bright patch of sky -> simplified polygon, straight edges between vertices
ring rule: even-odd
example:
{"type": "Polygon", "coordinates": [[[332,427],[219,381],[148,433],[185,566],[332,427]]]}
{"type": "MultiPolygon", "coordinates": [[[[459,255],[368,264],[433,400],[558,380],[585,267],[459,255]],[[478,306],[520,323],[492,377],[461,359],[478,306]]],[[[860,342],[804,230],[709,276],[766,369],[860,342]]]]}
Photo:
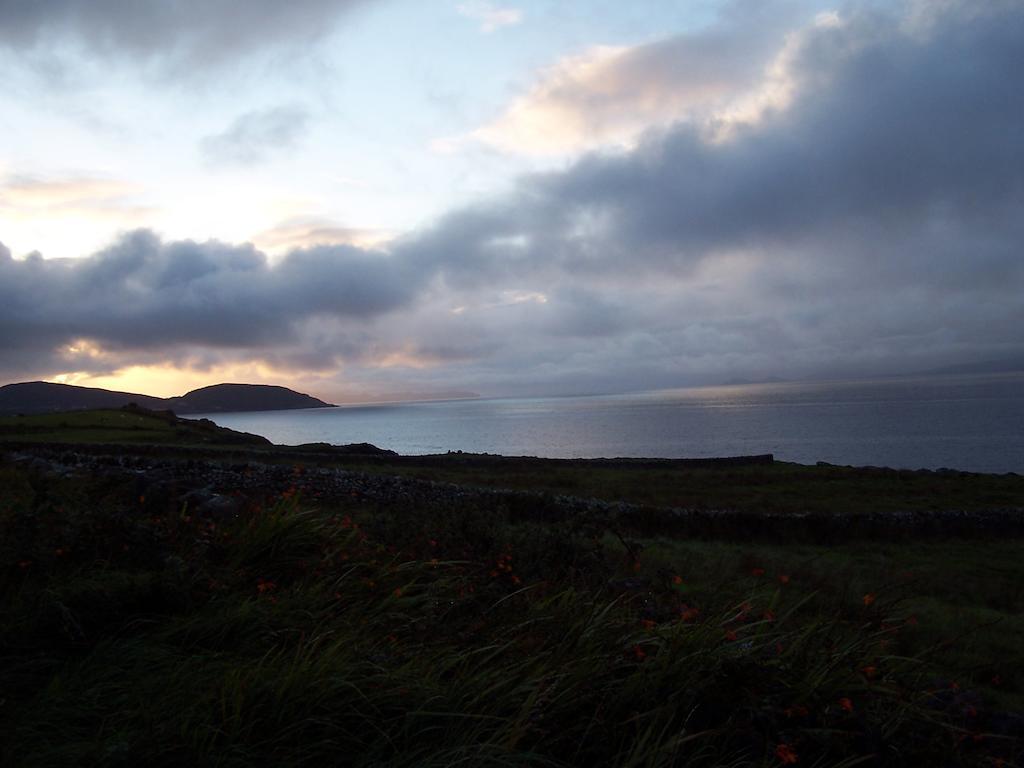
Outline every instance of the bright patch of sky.
{"type": "Polygon", "coordinates": [[[169,238],[251,240],[274,252],[277,243],[301,244],[303,229],[366,245],[421,226],[451,207],[499,191],[520,174],[565,162],[566,157],[528,157],[471,141],[446,150],[445,140],[465,135],[495,119],[547,66],[597,45],[628,46],[707,26],[725,6],[715,2],[597,2],[546,0],[465,3],[393,0],[364,6],[340,20],[332,34],[305,45],[241,53],[207,65],[172,66],[133,54],[88,50],[59,37],[42,49],[4,51],[5,93],[0,114],[0,228],[4,242],[16,255],[38,250],[48,257],[82,257],[107,244],[118,231],[147,225],[169,238]],[[246,127],[246,119],[269,124],[246,127]],[[295,237],[276,238],[282,228],[295,237]]]}

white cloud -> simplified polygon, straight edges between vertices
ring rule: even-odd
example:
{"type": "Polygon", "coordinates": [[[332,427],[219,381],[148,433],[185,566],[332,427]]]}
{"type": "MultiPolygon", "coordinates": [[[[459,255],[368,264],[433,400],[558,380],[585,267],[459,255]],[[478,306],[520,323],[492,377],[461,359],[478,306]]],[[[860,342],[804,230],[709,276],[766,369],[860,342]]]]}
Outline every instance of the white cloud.
{"type": "Polygon", "coordinates": [[[521,9],[505,7],[500,7],[486,0],[469,0],[458,5],[457,10],[460,15],[479,22],[481,31],[488,34],[504,27],[517,25],[522,22],[524,15],[521,9]]]}
{"type": "Polygon", "coordinates": [[[765,33],[745,28],[714,28],[704,33],[681,35],[635,46],[596,46],[577,55],[565,57],[539,74],[530,88],[514,100],[496,119],[462,136],[436,140],[434,151],[452,153],[472,142],[485,144],[504,152],[531,155],[567,155],[604,147],[633,148],[643,132],[684,122],[696,125],[710,137],[725,138],[734,127],[755,122],[769,111],[786,108],[796,88],[794,55],[802,49],[807,35],[842,26],[836,13],[822,13],[802,29],[786,34],[772,29],[765,33]]]}

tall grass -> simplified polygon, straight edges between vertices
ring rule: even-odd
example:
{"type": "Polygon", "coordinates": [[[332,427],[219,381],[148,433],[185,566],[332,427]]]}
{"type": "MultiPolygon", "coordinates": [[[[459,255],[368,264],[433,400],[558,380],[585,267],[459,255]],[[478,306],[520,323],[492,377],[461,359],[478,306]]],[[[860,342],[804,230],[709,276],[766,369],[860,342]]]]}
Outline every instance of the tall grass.
{"type": "Polygon", "coordinates": [[[911,629],[899,601],[880,590],[838,597],[826,588],[797,588],[792,576],[719,557],[719,568],[697,565],[698,552],[645,542],[579,520],[550,525],[510,521],[500,510],[457,506],[425,516],[420,509],[347,506],[314,510],[291,493],[269,505],[251,506],[233,519],[213,519],[105,489],[37,488],[6,508],[0,521],[0,759],[3,765],[178,765],[529,766],[814,765],[1008,765],[1020,758],[1020,744],[991,723],[973,692],[951,688],[924,654],[908,654],[898,638],[911,629]]]}

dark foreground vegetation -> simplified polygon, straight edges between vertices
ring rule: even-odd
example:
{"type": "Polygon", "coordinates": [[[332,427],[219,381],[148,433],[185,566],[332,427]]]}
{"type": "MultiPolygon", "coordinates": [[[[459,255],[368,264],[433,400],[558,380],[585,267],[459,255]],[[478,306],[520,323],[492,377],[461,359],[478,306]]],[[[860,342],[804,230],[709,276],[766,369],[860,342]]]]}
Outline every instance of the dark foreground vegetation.
{"type": "Polygon", "coordinates": [[[180,435],[160,448],[8,443],[0,470],[0,765],[467,765],[809,765],[1020,765],[1024,755],[1024,548],[1010,508],[1022,506],[1020,478],[852,470],[826,467],[546,464],[512,460],[440,456],[435,463],[224,442],[196,447],[180,435]],[[1000,508],[999,535],[941,528],[853,529],[849,536],[790,535],[788,512],[826,514],[833,502],[843,518],[897,511],[972,510],[965,520],[986,520],[984,509],[1000,508]],[[676,515],[655,505],[671,497],[670,505],[738,510],[774,521],[755,533],[747,516],[696,518],[681,529],[676,515]],[[399,478],[396,474],[462,481],[492,491],[399,478]]]}

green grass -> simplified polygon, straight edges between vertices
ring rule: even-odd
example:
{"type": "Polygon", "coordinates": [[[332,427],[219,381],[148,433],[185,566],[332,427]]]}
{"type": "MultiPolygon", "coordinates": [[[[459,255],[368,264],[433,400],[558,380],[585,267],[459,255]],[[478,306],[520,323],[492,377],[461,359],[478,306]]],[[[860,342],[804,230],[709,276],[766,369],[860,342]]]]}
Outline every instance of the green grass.
{"type": "Polygon", "coordinates": [[[925,541],[902,544],[851,542],[835,547],[683,540],[606,527],[595,521],[526,522],[495,508],[467,504],[429,511],[401,505],[367,506],[355,497],[317,510],[290,493],[268,506],[251,503],[235,518],[215,519],[134,495],[131,485],[105,480],[59,479],[0,469],[0,764],[16,766],[83,765],[454,765],[778,765],[792,752],[802,765],[1012,765],[1022,759],[1022,744],[1008,737],[1008,714],[1024,708],[1022,638],[1024,563],[1020,541],[925,541]]]}
{"type": "Polygon", "coordinates": [[[459,459],[443,456],[428,460],[387,460],[371,464],[349,464],[362,470],[467,485],[540,491],[645,505],[706,509],[729,509],[775,513],[802,512],[855,513],[917,510],[982,509],[1024,507],[1024,477],[1016,475],[992,475],[827,466],[815,467],[780,462],[742,467],[696,468],[681,466],[668,469],[641,467],[605,467],[592,463],[495,459],[479,464],[462,464],[459,459]]]}
{"type": "Polygon", "coordinates": [[[148,445],[183,446],[219,444],[235,445],[246,440],[241,434],[200,421],[177,419],[166,414],[137,409],[115,409],[0,417],[0,442],[56,443],[90,445],[148,445]]]}

